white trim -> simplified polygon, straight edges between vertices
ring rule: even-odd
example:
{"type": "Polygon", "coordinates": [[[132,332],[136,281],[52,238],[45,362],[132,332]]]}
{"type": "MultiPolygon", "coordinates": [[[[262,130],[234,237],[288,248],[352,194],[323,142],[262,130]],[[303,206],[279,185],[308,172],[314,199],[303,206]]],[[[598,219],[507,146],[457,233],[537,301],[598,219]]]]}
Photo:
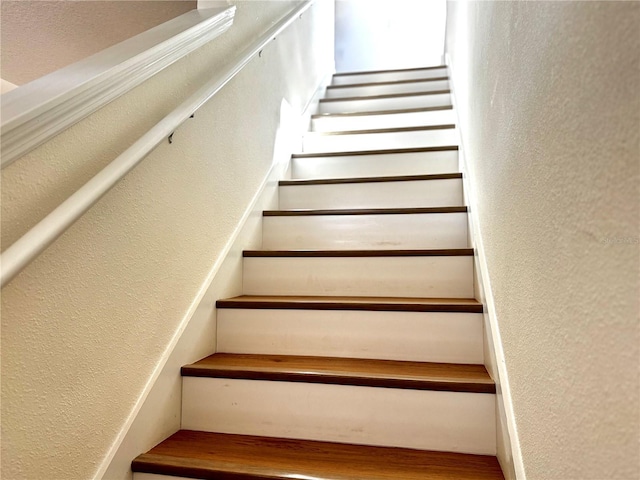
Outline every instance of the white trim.
{"type": "Polygon", "coordinates": [[[452,103],[456,118],[457,131],[459,150],[459,163],[463,176],[464,189],[467,200],[470,231],[473,242],[479,272],[479,278],[485,299],[485,303],[487,311],[485,317],[489,319],[498,374],[498,382],[500,386],[504,405],[513,463],[517,479],[523,480],[526,478],[515,418],[513,403],[504,353],[491,285],[488,267],[479,220],[476,207],[478,203],[475,190],[469,178],[469,172],[466,161],[464,143],[461,132],[464,127],[461,123],[457,107],[453,70],[449,54],[445,52],[445,62],[450,72],[450,86],[452,103]]]}
{"type": "Polygon", "coordinates": [[[2,168],[135,87],[179,59],[225,32],[233,23],[235,12],[234,7],[191,11],[69,66],[26,84],[0,97],[2,113],[1,128],[2,168]]]}

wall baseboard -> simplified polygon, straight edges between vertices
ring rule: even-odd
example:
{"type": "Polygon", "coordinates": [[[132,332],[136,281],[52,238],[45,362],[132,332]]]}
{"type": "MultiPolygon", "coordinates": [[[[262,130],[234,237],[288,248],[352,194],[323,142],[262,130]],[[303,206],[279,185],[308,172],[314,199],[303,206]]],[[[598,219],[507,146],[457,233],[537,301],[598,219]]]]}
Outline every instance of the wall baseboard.
{"type": "Polygon", "coordinates": [[[242,294],[242,250],[260,249],[262,241],[262,210],[277,209],[278,197],[278,181],[287,177],[291,154],[296,152],[301,142],[300,132],[306,130],[320,98],[331,79],[332,72],[322,78],[315,92],[300,115],[296,114],[284,100],[281,106],[281,127],[276,135],[276,144],[272,165],[194,299],[158,363],[114,443],[94,475],[94,480],[132,480],[131,461],[138,455],[148,450],[180,429],[182,385],[180,369],[183,365],[192,363],[216,351],[216,313],[215,304],[217,299],[236,296],[242,294]]]}
{"type": "Polygon", "coordinates": [[[488,267],[477,210],[477,199],[465,155],[464,141],[461,130],[465,126],[461,124],[457,103],[454,72],[449,54],[445,52],[444,59],[449,71],[451,97],[456,119],[459,153],[459,164],[463,177],[463,187],[465,204],[468,208],[469,233],[472,247],[475,251],[475,274],[476,298],[485,305],[484,319],[485,337],[485,363],[490,374],[496,383],[497,390],[496,403],[498,458],[504,473],[506,480],[525,480],[525,474],[515,419],[499,325],[492,292],[488,267]]]}

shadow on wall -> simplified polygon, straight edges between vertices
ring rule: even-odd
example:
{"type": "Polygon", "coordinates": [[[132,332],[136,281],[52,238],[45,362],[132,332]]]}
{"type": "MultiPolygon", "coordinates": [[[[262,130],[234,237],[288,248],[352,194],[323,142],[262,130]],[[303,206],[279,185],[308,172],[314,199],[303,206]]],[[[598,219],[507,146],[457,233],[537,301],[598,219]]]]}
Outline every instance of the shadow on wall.
{"type": "Polygon", "coordinates": [[[443,63],[446,16],[446,0],[396,0],[392,2],[377,0],[337,0],[335,9],[336,15],[335,50],[336,70],[340,72],[351,71],[391,69],[437,65],[443,63]]]}

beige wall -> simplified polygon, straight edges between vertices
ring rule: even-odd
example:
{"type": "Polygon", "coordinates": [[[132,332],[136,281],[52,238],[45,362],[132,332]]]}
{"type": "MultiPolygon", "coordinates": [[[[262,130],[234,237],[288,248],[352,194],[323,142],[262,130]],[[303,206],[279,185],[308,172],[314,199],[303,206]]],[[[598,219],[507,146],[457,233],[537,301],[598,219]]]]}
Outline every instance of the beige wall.
{"type": "Polygon", "coordinates": [[[630,479],[640,477],[639,290],[640,42],[640,5],[636,2],[448,2],[447,51],[450,57],[472,197],[472,211],[479,225],[493,301],[502,344],[522,459],[528,480],[630,479]]]}
{"type": "Polygon", "coordinates": [[[103,1],[75,0],[2,0],[0,21],[2,78],[18,85],[22,85],[75,62],[196,8],[196,0],[109,0],[103,1]]]}
{"type": "MultiPolygon", "coordinates": [[[[319,14],[333,4],[321,1],[272,43],[174,135],[173,144],[163,143],[153,153],[2,291],[2,479],[90,479],[104,464],[149,381],[191,307],[214,266],[278,154],[273,150],[283,105],[289,104],[291,111],[299,114],[331,66],[333,50],[331,18],[319,14]]],[[[298,2],[239,1],[234,26],[222,36],[159,73],[147,82],[2,170],[2,246],[8,246],[202,84],[298,2]]],[[[166,425],[148,425],[148,429],[166,430],[166,425]]],[[[209,337],[209,351],[214,351],[215,337],[209,337]]],[[[201,329],[211,333],[210,324],[201,329]]]]}

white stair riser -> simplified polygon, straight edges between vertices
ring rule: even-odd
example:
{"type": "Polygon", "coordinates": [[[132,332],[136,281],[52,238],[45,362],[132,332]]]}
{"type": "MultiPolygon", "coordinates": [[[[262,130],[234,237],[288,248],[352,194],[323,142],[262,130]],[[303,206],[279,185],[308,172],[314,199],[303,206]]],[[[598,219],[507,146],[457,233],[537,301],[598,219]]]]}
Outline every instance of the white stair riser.
{"type": "Polygon", "coordinates": [[[279,205],[281,210],[292,209],[338,209],[361,208],[399,208],[424,207],[462,206],[463,199],[462,190],[462,179],[441,179],[433,180],[332,184],[318,185],[296,185],[280,186],[279,191],[279,205]]]}
{"type": "Polygon", "coordinates": [[[244,380],[185,377],[183,381],[182,428],[223,433],[241,434],[411,448],[491,455],[495,455],[495,395],[317,384],[289,382],[244,380]]]}
{"type": "Polygon", "coordinates": [[[396,257],[257,257],[243,258],[243,293],[249,295],[302,295],[335,296],[389,296],[414,297],[470,298],[474,296],[473,281],[473,256],[419,257],[396,257]]]}
{"type": "Polygon", "coordinates": [[[262,248],[268,250],[342,250],[375,249],[468,248],[466,213],[441,213],[437,214],[346,215],[292,216],[264,217],[263,222],[263,241],[262,248]]]}
{"type": "Polygon", "coordinates": [[[417,112],[410,112],[387,114],[356,115],[350,116],[331,116],[317,117],[312,119],[312,131],[319,132],[352,131],[374,129],[412,127],[451,124],[455,123],[455,115],[452,109],[440,110],[417,112]]]}
{"type": "Polygon", "coordinates": [[[341,85],[367,83],[395,81],[418,79],[423,79],[443,77],[448,75],[446,67],[434,69],[401,71],[377,73],[373,73],[350,75],[338,75],[333,77],[332,82],[333,85],[341,85]]]}
{"type": "Polygon", "coordinates": [[[368,149],[388,149],[449,146],[458,144],[454,127],[449,129],[424,130],[400,132],[344,134],[336,135],[317,133],[306,133],[303,138],[303,152],[308,153],[331,152],[337,151],[341,152],[358,151],[368,149]]]}
{"type": "Polygon", "coordinates": [[[323,102],[319,102],[319,113],[336,113],[359,112],[391,110],[414,108],[421,108],[451,105],[451,98],[450,94],[431,94],[427,95],[414,95],[398,97],[358,100],[351,100],[323,102]]]}
{"type": "Polygon", "coordinates": [[[410,93],[449,90],[449,84],[448,80],[429,80],[421,82],[416,82],[392,84],[373,85],[335,88],[327,88],[325,98],[339,98],[365,96],[381,95],[403,93],[410,93]]]}
{"type": "Polygon", "coordinates": [[[291,162],[292,178],[299,179],[341,178],[356,177],[451,173],[458,171],[458,151],[437,151],[435,152],[428,152],[381,154],[323,157],[299,158],[293,158],[291,162]]]}
{"type": "Polygon", "coordinates": [[[393,312],[326,310],[217,309],[217,352],[228,353],[291,355],[376,359],[446,363],[483,364],[483,334],[481,314],[452,312],[393,312]]]}

